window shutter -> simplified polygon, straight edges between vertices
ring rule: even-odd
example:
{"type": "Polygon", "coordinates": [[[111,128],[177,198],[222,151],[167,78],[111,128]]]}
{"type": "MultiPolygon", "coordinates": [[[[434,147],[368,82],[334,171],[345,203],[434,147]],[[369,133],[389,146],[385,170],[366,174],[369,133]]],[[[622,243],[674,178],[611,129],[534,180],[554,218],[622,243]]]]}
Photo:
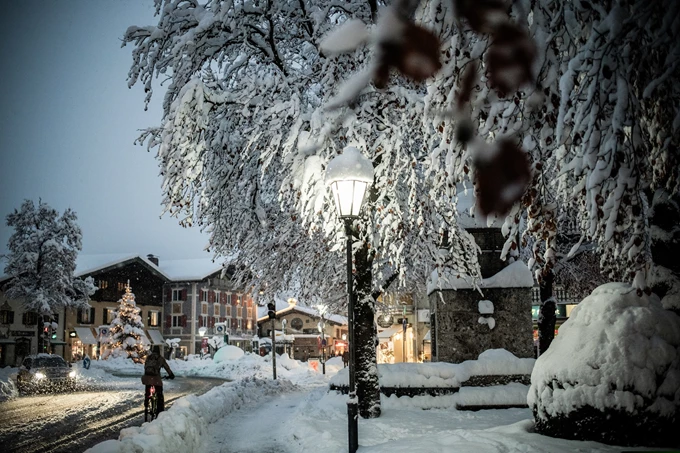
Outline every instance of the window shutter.
{"type": "Polygon", "coordinates": [[[167,287],[166,290],[166,300],[169,301],[172,299],[172,289],[169,287],[167,287]]]}
{"type": "Polygon", "coordinates": [[[186,289],[182,289],[182,293],[181,291],[182,296],[182,300],[185,301],[187,300],[187,291],[186,289]]]}
{"type": "Polygon", "coordinates": [[[209,320],[209,327],[214,327],[214,317],[210,317],[209,320]]]}
{"type": "Polygon", "coordinates": [[[168,328],[168,329],[172,327],[172,317],[171,315],[167,315],[166,318],[166,328],[168,328]]]}
{"type": "Polygon", "coordinates": [[[82,309],[77,309],[77,322],[78,324],[82,324],[82,309]]]}
{"type": "Polygon", "coordinates": [[[215,295],[213,291],[209,290],[208,291],[208,301],[209,303],[213,303],[214,301],[214,297],[215,295]]]}
{"type": "Polygon", "coordinates": [[[186,315],[182,315],[181,318],[181,327],[186,327],[187,325],[187,317],[186,315]]]}
{"type": "Polygon", "coordinates": [[[8,315],[8,320],[9,324],[15,323],[14,322],[14,311],[10,311],[8,315]]]}
{"type": "Polygon", "coordinates": [[[95,307],[90,307],[90,324],[94,324],[95,318],[95,307]]]}

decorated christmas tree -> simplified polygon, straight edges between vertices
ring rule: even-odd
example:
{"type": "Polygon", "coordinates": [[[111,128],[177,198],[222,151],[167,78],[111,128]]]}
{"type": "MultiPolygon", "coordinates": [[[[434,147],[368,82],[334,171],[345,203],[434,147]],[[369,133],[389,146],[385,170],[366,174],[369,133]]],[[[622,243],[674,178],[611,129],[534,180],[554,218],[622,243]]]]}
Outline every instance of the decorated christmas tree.
{"type": "Polygon", "coordinates": [[[141,362],[147,353],[146,349],[142,343],[143,333],[143,325],[140,314],[141,309],[136,306],[134,293],[132,293],[129,281],[125,289],[125,293],[119,301],[119,305],[118,310],[114,312],[114,318],[111,323],[110,328],[110,339],[113,357],[126,354],[136,362],[141,362]]]}

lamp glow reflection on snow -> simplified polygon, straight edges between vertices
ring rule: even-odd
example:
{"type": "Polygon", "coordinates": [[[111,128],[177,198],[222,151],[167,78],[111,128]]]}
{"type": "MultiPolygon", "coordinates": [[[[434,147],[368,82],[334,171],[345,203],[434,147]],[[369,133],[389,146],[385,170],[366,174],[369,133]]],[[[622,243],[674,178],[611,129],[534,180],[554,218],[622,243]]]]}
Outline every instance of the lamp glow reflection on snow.
{"type": "Polygon", "coordinates": [[[368,188],[373,181],[374,173],[372,163],[355,147],[345,147],[342,154],[337,156],[330,161],[326,169],[326,184],[331,187],[339,218],[344,220],[346,240],[347,268],[348,318],[349,337],[348,342],[349,356],[349,399],[347,403],[348,413],[348,453],[355,453],[358,448],[358,403],[356,395],[356,344],[354,334],[354,305],[356,298],[354,292],[352,266],[352,222],[358,218],[368,188]]]}

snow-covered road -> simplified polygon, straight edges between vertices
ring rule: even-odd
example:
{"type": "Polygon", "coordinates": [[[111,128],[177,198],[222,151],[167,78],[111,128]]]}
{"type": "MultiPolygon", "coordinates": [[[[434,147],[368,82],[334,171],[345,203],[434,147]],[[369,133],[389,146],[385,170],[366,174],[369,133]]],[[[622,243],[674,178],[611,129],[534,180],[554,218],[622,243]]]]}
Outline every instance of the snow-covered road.
{"type": "MultiPolygon", "coordinates": [[[[37,452],[80,452],[104,440],[117,438],[121,429],[130,426],[141,425],[143,421],[143,389],[138,378],[122,378],[119,388],[100,389],[93,388],[72,393],[59,393],[40,395],[24,396],[0,403],[0,451],[30,453],[37,452]]],[[[206,378],[179,378],[166,384],[166,400],[169,404],[181,397],[191,393],[202,394],[217,385],[223,384],[225,380],[206,378]]]]}

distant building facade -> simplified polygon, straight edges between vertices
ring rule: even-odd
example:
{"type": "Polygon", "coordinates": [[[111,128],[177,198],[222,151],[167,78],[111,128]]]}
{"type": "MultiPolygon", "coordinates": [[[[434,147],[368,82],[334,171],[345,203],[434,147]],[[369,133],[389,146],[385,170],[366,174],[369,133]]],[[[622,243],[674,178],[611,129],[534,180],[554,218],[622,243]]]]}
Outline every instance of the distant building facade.
{"type": "Polygon", "coordinates": [[[163,300],[164,322],[163,333],[166,338],[179,338],[180,355],[200,353],[207,339],[215,335],[224,335],[216,331],[216,324],[225,323],[229,344],[239,347],[245,351],[253,351],[253,341],[257,335],[257,307],[249,293],[235,287],[228,273],[224,278],[220,266],[206,274],[187,275],[183,278],[176,278],[165,284],[163,291],[163,300]]]}
{"type": "Polygon", "coordinates": [[[152,255],[144,257],[136,255],[117,259],[114,261],[92,264],[93,268],[77,269],[76,276],[83,278],[92,277],[98,289],[91,297],[89,309],[66,309],[66,342],[65,359],[73,361],[80,360],[86,355],[92,358],[106,357],[109,351],[108,338],[108,330],[128,282],[135,297],[135,305],[141,309],[140,313],[145,329],[145,335],[141,340],[148,345],[165,345],[161,334],[163,310],[162,301],[162,289],[169,279],[158,267],[158,259],[152,255]]]}
{"type": "MultiPolygon", "coordinates": [[[[293,359],[302,360],[322,358],[324,354],[326,358],[341,355],[348,347],[348,333],[347,318],[337,315],[326,315],[323,319],[316,309],[296,304],[296,299],[290,299],[285,302],[277,301],[277,315],[273,323],[275,331],[284,333],[286,338],[293,337],[292,343],[288,345],[277,345],[277,353],[287,352],[293,359]],[[321,324],[323,333],[318,329],[321,324]]],[[[266,308],[257,320],[259,337],[271,338],[272,328],[272,321],[268,317],[266,308]]]]}

